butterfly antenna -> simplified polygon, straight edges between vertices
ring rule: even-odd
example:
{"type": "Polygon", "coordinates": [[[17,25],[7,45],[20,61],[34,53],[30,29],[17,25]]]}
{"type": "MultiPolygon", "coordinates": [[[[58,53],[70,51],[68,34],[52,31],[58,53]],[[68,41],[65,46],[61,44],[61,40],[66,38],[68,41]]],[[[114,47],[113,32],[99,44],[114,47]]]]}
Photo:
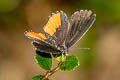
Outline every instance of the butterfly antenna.
{"type": "Polygon", "coordinates": [[[71,48],[70,50],[82,49],[86,50],[90,50],[90,48],[71,48]]]}

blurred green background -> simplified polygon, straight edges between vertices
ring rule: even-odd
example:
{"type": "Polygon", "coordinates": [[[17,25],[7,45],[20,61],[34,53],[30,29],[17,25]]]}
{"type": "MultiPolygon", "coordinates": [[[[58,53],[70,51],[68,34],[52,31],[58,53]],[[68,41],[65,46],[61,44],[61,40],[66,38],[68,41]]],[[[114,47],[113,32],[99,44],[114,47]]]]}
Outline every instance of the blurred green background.
{"type": "Polygon", "coordinates": [[[27,30],[32,30],[36,32],[41,32],[42,28],[46,23],[48,18],[48,15],[52,12],[62,10],[67,13],[69,18],[75,11],[82,9],[92,10],[94,14],[95,12],[97,16],[97,17],[96,21],[92,27],[84,37],[74,46],[72,47],[77,48],[92,48],[89,50],[71,50],[70,48],[70,54],[74,54],[78,56],[81,64],[80,67],[73,71],[68,72],[60,71],[56,73],[52,76],[49,78],[52,80],[120,80],[120,63],[119,65],[120,57],[120,4],[120,0],[0,0],[0,80],[30,80],[32,76],[45,73],[45,71],[41,69],[40,68],[35,62],[35,61],[33,57],[35,53],[34,49],[30,44],[31,41],[27,39],[24,35],[24,31],[27,30]]]}

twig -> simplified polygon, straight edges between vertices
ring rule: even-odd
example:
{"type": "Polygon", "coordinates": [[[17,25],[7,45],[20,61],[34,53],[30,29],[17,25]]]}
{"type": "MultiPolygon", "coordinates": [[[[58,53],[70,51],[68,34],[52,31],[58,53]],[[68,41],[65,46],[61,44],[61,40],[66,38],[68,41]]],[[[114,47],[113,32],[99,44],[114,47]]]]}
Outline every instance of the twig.
{"type": "Polygon", "coordinates": [[[57,66],[58,67],[56,67],[53,69],[49,71],[47,71],[43,78],[40,80],[45,80],[50,76],[56,72],[60,69],[60,65],[62,64],[63,60],[63,53],[60,60],[60,61],[57,66]]]}

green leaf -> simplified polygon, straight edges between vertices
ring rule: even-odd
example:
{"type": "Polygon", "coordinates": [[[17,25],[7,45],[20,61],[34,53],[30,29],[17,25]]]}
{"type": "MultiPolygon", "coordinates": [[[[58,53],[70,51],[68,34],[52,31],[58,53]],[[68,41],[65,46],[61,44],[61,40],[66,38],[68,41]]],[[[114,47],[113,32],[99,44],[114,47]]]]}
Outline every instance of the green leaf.
{"type": "MultiPolygon", "coordinates": [[[[35,76],[31,79],[34,80],[39,80],[44,76],[42,75],[37,75],[39,76],[35,76]]],[[[48,80],[50,79],[45,79],[48,80]]]]}
{"type": "Polygon", "coordinates": [[[34,57],[36,61],[37,64],[42,68],[46,70],[50,70],[52,65],[52,58],[50,54],[47,54],[47,55],[48,56],[44,56],[46,55],[45,53],[39,52],[37,50],[37,53],[34,57]],[[45,55],[44,55],[44,54],[45,54],[45,55]]]}
{"type": "Polygon", "coordinates": [[[77,57],[73,55],[71,56],[66,56],[66,60],[61,64],[60,69],[66,71],[71,71],[75,69],[75,68],[79,66],[79,62],[77,57]]]}

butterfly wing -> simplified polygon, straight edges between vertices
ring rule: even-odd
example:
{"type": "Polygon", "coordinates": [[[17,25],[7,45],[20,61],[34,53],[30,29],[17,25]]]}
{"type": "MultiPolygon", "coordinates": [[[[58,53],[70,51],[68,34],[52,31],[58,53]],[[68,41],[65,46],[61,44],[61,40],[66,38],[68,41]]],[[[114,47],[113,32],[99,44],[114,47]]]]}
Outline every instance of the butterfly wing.
{"type": "Polygon", "coordinates": [[[52,14],[49,19],[47,23],[44,27],[43,30],[44,30],[43,33],[35,33],[31,31],[29,32],[25,32],[25,35],[29,38],[34,40],[33,45],[34,47],[35,45],[35,48],[43,52],[60,52],[59,48],[58,47],[59,45],[63,45],[62,44],[65,40],[67,33],[66,33],[68,29],[68,20],[66,14],[62,11],[57,11],[56,13],[52,13],[52,14]]]}
{"type": "Polygon", "coordinates": [[[38,51],[47,53],[51,53],[52,52],[54,54],[60,53],[61,51],[51,46],[52,45],[45,44],[38,42],[32,42],[33,46],[35,46],[35,49],[38,51]]]}
{"type": "Polygon", "coordinates": [[[49,19],[48,22],[43,29],[44,29],[44,30],[48,35],[50,38],[47,39],[51,42],[52,40],[55,44],[56,42],[56,46],[57,44],[58,46],[63,44],[65,41],[66,35],[67,37],[68,26],[69,22],[66,14],[62,11],[57,11],[56,13],[52,13],[52,15],[49,19]]]}
{"type": "Polygon", "coordinates": [[[85,10],[81,10],[76,12],[72,15],[72,18],[71,16],[70,26],[67,37],[66,42],[65,42],[67,47],[69,48],[70,47],[82,38],[82,36],[84,36],[86,32],[87,32],[94,22],[96,18],[96,17],[95,13],[92,17],[90,17],[92,13],[93,12],[85,10]]]}
{"type": "Polygon", "coordinates": [[[58,47],[56,47],[48,41],[47,42],[47,38],[44,34],[40,33],[36,33],[29,31],[30,32],[26,31],[25,34],[25,36],[29,37],[28,38],[33,40],[32,44],[35,48],[36,49],[39,51],[49,53],[55,51],[53,52],[58,52],[60,51],[56,48],[58,47]]]}

